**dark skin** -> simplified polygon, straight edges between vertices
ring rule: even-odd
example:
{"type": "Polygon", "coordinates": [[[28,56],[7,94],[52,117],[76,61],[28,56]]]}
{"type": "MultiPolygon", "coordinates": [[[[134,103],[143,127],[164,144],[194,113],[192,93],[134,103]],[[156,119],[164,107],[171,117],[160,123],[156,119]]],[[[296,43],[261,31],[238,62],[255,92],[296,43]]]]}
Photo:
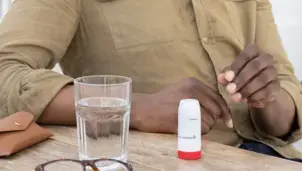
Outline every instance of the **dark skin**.
{"type": "Polygon", "coordinates": [[[70,125],[72,126],[76,124],[75,112],[74,95],[74,88],[72,85],[68,85],[63,88],[55,97],[49,104],[45,109],[44,111],[38,120],[38,123],[42,124],[59,125],[65,125],[69,126],[70,125]]]}
{"type": "Polygon", "coordinates": [[[203,83],[193,78],[187,78],[176,84],[172,85],[165,89],[159,92],[154,94],[142,95],[140,100],[134,102],[132,106],[132,110],[134,115],[132,119],[132,127],[140,131],[148,132],[167,133],[177,133],[178,106],[181,99],[197,99],[203,109],[202,112],[202,134],[207,134],[211,129],[218,119],[222,119],[228,127],[232,127],[230,115],[227,105],[223,99],[219,94],[203,83]]]}
{"type": "MultiPolygon", "coordinates": [[[[220,95],[209,87],[196,79],[192,78],[188,78],[183,80],[176,84],[170,86],[162,91],[152,94],[133,94],[132,102],[131,123],[130,121],[131,128],[144,132],[165,133],[177,133],[177,119],[178,117],[177,112],[179,103],[181,99],[192,98],[199,100],[200,103],[203,108],[202,123],[202,134],[208,133],[218,119],[222,119],[230,127],[232,127],[232,123],[230,118],[230,114],[226,103],[220,95]]],[[[75,125],[75,114],[73,92],[73,86],[68,86],[61,90],[51,103],[48,106],[40,118],[38,122],[44,124],[75,125]]]]}
{"type": "Polygon", "coordinates": [[[280,87],[280,83],[277,77],[278,75],[277,71],[274,65],[274,59],[271,55],[261,51],[256,45],[248,45],[245,49],[227,69],[227,71],[219,75],[218,78],[219,82],[224,85],[234,101],[248,103],[250,107],[250,110],[255,111],[251,116],[254,122],[261,130],[270,135],[278,137],[286,136],[292,128],[294,123],[296,111],[294,101],[288,93],[280,87]]]}

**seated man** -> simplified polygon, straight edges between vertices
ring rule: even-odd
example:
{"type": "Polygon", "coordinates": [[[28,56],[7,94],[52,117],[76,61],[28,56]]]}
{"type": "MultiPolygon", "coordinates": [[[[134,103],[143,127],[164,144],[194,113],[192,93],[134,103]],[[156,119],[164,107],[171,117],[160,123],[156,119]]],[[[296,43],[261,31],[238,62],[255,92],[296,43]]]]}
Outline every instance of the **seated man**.
{"type": "Polygon", "coordinates": [[[202,132],[205,138],[221,143],[295,160],[302,159],[302,154],[294,149],[291,144],[301,138],[302,114],[302,103],[301,86],[296,78],[291,64],[288,60],[280,40],[271,10],[270,0],[16,0],[0,27],[0,103],[3,107],[0,113],[0,118],[19,111],[28,111],[34,113],[39,124],[75,125],[75,114],[72,79],[84,75],[106,74],[123,75],[133,78],[133,97],[131,119],[131,128],[141,131],[160,133],[177,133],[177,111],[179,100],[186,98],[198,99],[202,108],[202,132]],[[50,70],[58,61],[65,76],[50,70]]]}

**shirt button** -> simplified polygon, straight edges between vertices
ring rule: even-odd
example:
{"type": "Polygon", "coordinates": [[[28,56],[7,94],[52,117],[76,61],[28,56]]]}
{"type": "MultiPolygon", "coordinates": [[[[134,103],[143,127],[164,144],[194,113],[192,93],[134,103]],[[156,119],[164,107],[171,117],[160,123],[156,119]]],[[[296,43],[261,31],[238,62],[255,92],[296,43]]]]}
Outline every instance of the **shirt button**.
{"type": "Polygon", "coordinates": [[[209,43],[209,38],[207,37],[203,37],[203,42],[207,44],[209,43]]]}

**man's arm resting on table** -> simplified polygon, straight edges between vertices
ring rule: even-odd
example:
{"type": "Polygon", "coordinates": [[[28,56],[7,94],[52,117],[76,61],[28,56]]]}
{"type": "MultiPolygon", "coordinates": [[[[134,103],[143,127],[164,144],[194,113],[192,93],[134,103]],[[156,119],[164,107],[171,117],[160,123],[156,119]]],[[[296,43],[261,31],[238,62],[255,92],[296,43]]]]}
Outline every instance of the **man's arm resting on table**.
{"type": "Polygon", "coordinates": [[[75,111],[74,93],[74,89],[72,85],[67,85],[62,89],[48,105],[38,120],[38,123],[43,124],[68,125],[74,125],[76,124],[75,111]]]}
{"type": "MultiPolygon", "coordinates": [[[[42,124],[61,125],[76,125],[75,109],[74,92],[74,86],[70,85],[67,85],[61,90],[49,104],[46,108],[43,113],[38,120],[38,123],[42,124]]],[[[136,114],[134,113],[138,113],[140,112],[131,112],[131,121],[130,126],[131,128],[135,128],[136,120],[136,114]]],[[[132,94],[132,101],[134,102],[140,100],[146,95],[142,94],[139,94],[136,93],[132,94]]],[[[132,111],[136,108],[135,106],[132,106],[132,111]]]]}

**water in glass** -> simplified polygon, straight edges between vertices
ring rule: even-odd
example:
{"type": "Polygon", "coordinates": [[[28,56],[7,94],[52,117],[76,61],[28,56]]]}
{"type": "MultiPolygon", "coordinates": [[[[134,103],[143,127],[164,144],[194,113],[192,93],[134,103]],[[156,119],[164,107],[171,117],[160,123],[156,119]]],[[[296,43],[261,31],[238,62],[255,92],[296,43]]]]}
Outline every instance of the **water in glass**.
{"type": "Polygon", "coordinates": [[[108,97],[89,97],[87,98],[83,98],[76,102],[76,108],[79,150],[80,159],[84,160],[88,160],[97,159],[103,157],[111,158],[120,160],[125,161],[127,160],[127,143],[129,126],[129,122],[130,104],[126,100],[118,98],[108,97]]]}

